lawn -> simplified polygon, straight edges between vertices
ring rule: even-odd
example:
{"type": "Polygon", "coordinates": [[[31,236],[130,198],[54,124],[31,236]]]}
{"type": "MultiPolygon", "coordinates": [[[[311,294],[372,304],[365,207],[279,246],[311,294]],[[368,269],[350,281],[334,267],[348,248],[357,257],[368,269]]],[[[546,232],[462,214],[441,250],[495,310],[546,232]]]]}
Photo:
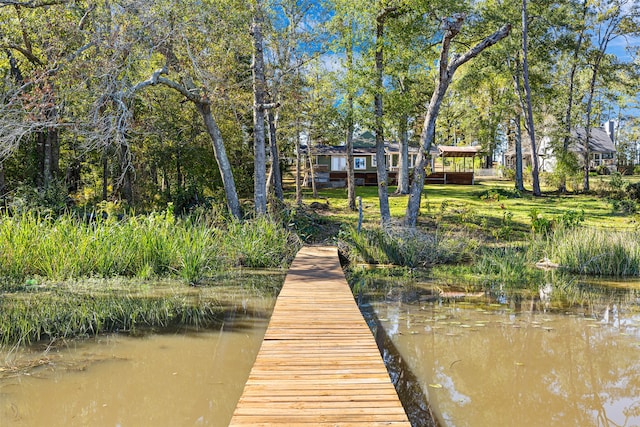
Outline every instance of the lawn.
{"type": "MultiPolygon", "coordinates": [[[[602,228],[625,230],[635,229],[638,224],[634,214],[615,213],[607,199],[598,195],[598,191],[586,194],[569,194],[563,195],[548,191],[541,197],[534,197],[529,193],[519,194],[513,190],[513,182],[501,180],[482,180],[472,186],[456,185],[426,185],[423,194],[421,212],[421,225],[426,226],[435,224],[462,225],[469,228],[490,233],[497,228],[508,225],[516,232],[528,232],[531,228],[531,214],[535,210],[539,216],[552,220],[569,211],[584,211],[584,225],[602,228]]],[[[328,205],[329,209],[324,212],[338,222],[355,225],[358,217],[357,212],[348,211],[346,189],[323,189],[318,191],[318,198],[313,198],[310,190],[305,192],[304,201],[308,204],[315,202],[328,205]]],[[[377,187],[357,187],[357,195],[363,198],[364,225],[376,225],[379,221],[379,204],[377,194],[377,187]]],[[[389,200],[392,217],[400,223],[404,215],[408,196],[394,196],[395,187],[390,187],[390,196],[389,200]]],[[[607,187],[607,178],[593,177],[592,187],[596,189],[607,187]]]]}

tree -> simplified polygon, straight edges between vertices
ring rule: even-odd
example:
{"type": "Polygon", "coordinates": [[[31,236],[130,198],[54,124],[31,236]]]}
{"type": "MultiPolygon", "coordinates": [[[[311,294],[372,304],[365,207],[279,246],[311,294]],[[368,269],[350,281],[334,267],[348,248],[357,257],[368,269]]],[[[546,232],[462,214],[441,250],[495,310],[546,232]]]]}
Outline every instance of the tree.
{"type": "Polygon", "coordinates": [[[379,201],[381,218],[381,223],[383,227],[388,227],[391,222],[391,218],[388,197],[388,178],[384,136],[383,85],[384,63],[384,33],[385,23],[388,18],[392,18],[398,16],[401,12],[397,6],[389,6],[383,8],[376,17],[375,60],[375,67],[376,71],[374,83],[374,109],[375,121],[376,157],[377,180],[379,201]]]}
{"type": "Polygon", "coordinates": [[[592,33],[592,48],[588,50],[587,62],[591,72],[585,110],[585,137],[583,163],[583,189],[588,192],[590,188],[589,180],[590,162],[590,150],[589,146],[593,124],[592,109],[596,89],[604,61],[608,57],[607,50],[610,43],[617,38],[626,35],[636,35],[640,33],[640,6],[634,0],[613,0],[609,1],[599,1],[595,3],[594,18],[592,33]]]}
{"type": "Polygon", "coordinates": [[[254,195],[255,211],[257,215],[262,215],[266,214],[267,197],[266,188],[266,164],[265,141],[265,98],[267,89],[264,71],[264,53],[263,55],[264,44],[262,34],[262,28],[264,20],[262,11],[261,0],[254,0],[253,20],[250,32],[253,38],[253,59],[252,63],[253,89],[254,100],[253,105],[254,143],[254,195]]]}
{"type": "Polygon", "coordinates": [[[465,15],[458,14],[442,19],[442,28],[443,32],[436,85],[427,110],[420,139],[420,146],[414,170],[413,181],[411,187],[405,218],[405,224],[410,227],[416,227],[425,177],[425,162],[435,135],[435,125],[442,101],[457,69],[462,65],[477,56],[485,49],[495,44],[507,36],[512,28],[509,24],[505,25],[461,55],[455,55],[449,60],[451,42],[460,32],[465,19],[465,15]]]}
{"type": "Polygon", "coordinates": [[[527,0],[522,0],[522,70],[524,95],[520,89],[520,84],[516,85],[523,109],[525,120],[525,127],[529,136],[531,147],[532,174],[533,196],[541,196],[539,180],[539,175],[538,154],[536,140],[535,127],[533,115],[531,88],[529,80],[528,42],[528,23],[527,0]]]}

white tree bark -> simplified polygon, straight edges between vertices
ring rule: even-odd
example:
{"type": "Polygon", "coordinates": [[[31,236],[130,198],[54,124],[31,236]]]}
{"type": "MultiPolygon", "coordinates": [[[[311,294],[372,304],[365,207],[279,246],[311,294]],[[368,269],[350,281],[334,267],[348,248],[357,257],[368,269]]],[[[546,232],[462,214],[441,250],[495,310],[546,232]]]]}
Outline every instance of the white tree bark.
{"type": "Polygon", "coordinates": [[[463,64],[474,58],[484,50],[506,37],[510,33],[511,27],[508,23],[470,49],[464,55],[456,55],[449,61],[450,46],[452,41],[459,33],[465,20],[465,15],[459,14],[442,20],[442,27],[444,32],[441,44],[438,79],[427,110],[420,140],[420,146],[416,161],[405,218],[405,226],[415,227],[420,207],[422,191],[424,186],[426,161],[434,138],[436,120],[446,91],[457,69],[463,64]]]}
{"type": "Polygon", "coordinates": [[[251,27],[251,34],[253,38],[253,59],[252,66],[254,102],[253,109],[254,139],[254,195],[255,211],[256,215],[265,215],[267,210],[266,170],[265,129],[264,110],[266,87],[266,81],[264,71],[264,61],[262,27],[263,23],[263,19],[260,0],[257,0],[256,4],[251,27]]]}

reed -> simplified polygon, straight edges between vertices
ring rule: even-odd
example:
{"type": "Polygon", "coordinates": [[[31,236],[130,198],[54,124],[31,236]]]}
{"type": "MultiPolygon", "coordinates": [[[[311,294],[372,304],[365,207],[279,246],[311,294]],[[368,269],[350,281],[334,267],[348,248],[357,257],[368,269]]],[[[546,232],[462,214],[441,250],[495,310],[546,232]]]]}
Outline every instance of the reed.
{"type": "Polygon", "coordinates": [[[213,269],[240,266],[260,268],[285,267],[290,263],[301,244],[297,236],[277,222],[265,217],[243,222],[212,223],[203,217],[176,219],[170,211],[142,216],[132,216],[122,220],[98,218],[90,223],[71,216],[52,218],[29,213],[14,217],[0,216],[0,288],[36,277],[59,281],[85,277],[137,277],[142,278],[171,276],[183,278],[186,282],[197,283],[213,269]]]}
{"type": "Polygon", "coordinates": [[[524,247],[508,246],[509,247],[487,248],[481,251],[470,270],[479,280],[485,286],[498,286],[502,288],[538,288],[543,282],[544,276],[544,272],[534,267],[535,262],[531,258],[528,248],[524,247]]]}
{"type": "Polygon", "coordinates": [[[623,277],[640,276],[640,231],[627,231],[623,232],[604,229],[588,228],[581,228],[574,230],[558,230],[548,239],[544,241],[543,249],[550,259],[558,263],[564,270],[574,273],[589,275],[623,277]]]}
{"type": "Polygon", "coordinates": [[[476,246],[475,240],[441,233],[425,233],[417,230],[400,228],[388,230],[378,228],[372,229],[365,229],[358,233],[356,229],[351,227],[341,229],[338,242],[343,254],[347,256],[351,262],[362,262],[372,264],[393,264],[412,268],[427,267],[440,264],[460,262],[469,258],[471,252],[476,246]]]}
{"type": "Polygon", "coordinates": [[[187,325],[203,326],[221,321],[223,309],[218,303],[212,300],[195,300],[184,295],[164,295],[160,297],[136,296],[124,293],[73,293],[66,291],[49,291],[51,292],[21,293],[0,297],[0,345],[24,345],[46,339],[70,338],[93,335],[105,332],[118,331],[134,332],[142,327],[163,327],[187,325]]]}

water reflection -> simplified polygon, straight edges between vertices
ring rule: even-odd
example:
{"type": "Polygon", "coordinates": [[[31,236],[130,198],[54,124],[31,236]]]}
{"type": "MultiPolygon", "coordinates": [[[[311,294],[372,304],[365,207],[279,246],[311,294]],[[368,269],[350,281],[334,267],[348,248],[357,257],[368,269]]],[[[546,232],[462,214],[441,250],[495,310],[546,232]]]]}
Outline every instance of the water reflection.
{"type": "MultiPolygon", "coordinates": [[[[220,286],[215,289],[186,289],[187,294],[201,294],[204,299],[214,294],[224,308],[219,324],[205,330],[185,329],[132,337],[125,334],[111,334],[85,340],[74,340],[48,348],[38,346],[10,352],[0,352],[0,425],[5,426],[189,426],[227,426],[261,343],[275,299],[273,292],[246,285],[251,282],[248,277],[244,286],[220,286]]],[[[275,279],[282,284],[282,276],[275,279]]]]}
{"type": "Polygon", "coordinates": [[[536,426],[635,426],[640,425],[640,294],[638,289],[574,285],[547,285],[535,292],[516,293],[498,289],[489,292],[472,294],[427,286],[392,288],[371,303],[382,325],[416,378],[440,424],[447,427],[503,425],[536,426]]]}

